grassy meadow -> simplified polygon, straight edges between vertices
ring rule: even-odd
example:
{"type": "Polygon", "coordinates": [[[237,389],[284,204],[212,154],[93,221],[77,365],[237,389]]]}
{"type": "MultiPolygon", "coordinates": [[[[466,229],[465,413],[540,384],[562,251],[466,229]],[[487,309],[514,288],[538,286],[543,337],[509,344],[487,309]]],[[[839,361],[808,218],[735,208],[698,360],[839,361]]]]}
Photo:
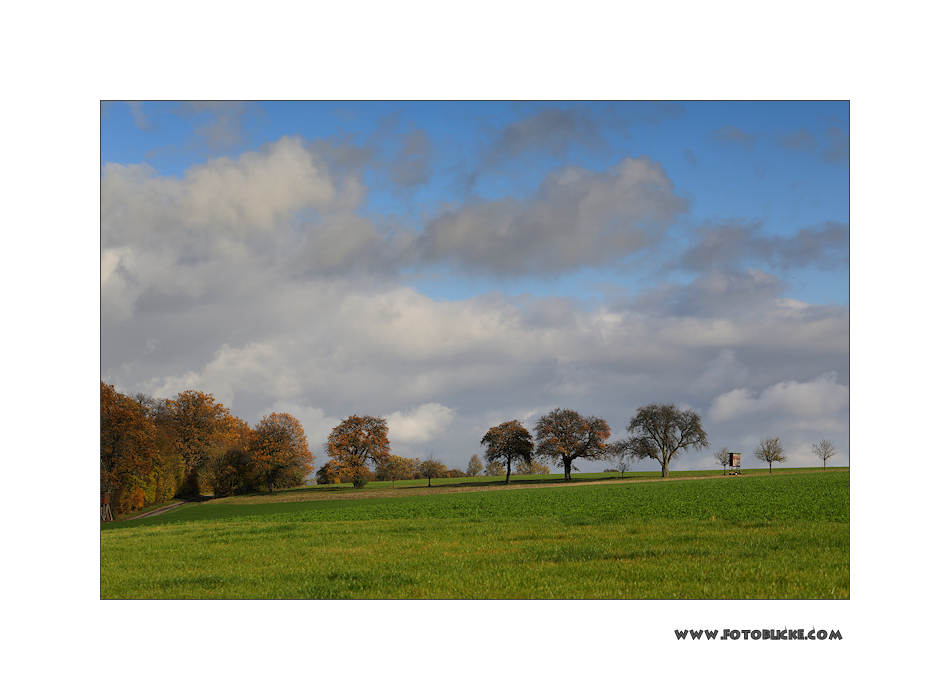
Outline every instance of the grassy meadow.
{"type": "MultiPolygon", "coordinates": [[[[166,513],[143,519],[102,524],[101,538],[101,592],[102,598],[847,598],[849,594],[849,471],[823,471],[777,470],[774,475],[652,481],[657,472],[628,473],[622,481],[617,474],[575,474],[575,479],[609,478],[609,482],[556,488],[542,486],[559,475],[518,477],[531,488],[495,486],[499,478],[439,479],[430,489],[417,482],[374,482],[358,492],[346,485],[314,487],[186,505],[166,513]],[[465,484],[489,488],[466,490],[465,484]]],[[[697,476],[702,472],[678,472],[678,477],[697,476]]]]}

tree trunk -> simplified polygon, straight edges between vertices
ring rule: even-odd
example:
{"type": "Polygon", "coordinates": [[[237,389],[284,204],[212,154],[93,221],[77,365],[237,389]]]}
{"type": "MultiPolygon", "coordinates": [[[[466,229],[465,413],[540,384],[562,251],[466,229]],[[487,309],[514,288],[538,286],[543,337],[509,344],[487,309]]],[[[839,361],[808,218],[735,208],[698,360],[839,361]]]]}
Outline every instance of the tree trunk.
{"type": "Polygon", "coordinates": [[[428,487],[431,487],[431,473],[428,477],[428,487]]]}
{"type": "Polygon", "coordinates": [[[772,474],[772,461],[769,461],[769,473],[772,474]]]}
{"type": "Polygon", "coordinates": [[[567,459],[568,458],[563,458],[564,472],[564,481],[571,481],[571,460],[567,459]]]}
{"type": "Polygon", "coordinates": [[[509,458],[508,458],[507,463],[506,484],[510,484],[511,459],[509,458]]]}
{"type": "Polygon", "coordinates": [[[663,478],[667,477],[669,473],[668,462],[664,462],[663,464],[662,462],[662,476],[663,478]]]}
{"type": "Polygon", "coordinates": [[[823,470],[827,469],[826,468],[826,464],[827,458],[823,458],[823,470]]]}

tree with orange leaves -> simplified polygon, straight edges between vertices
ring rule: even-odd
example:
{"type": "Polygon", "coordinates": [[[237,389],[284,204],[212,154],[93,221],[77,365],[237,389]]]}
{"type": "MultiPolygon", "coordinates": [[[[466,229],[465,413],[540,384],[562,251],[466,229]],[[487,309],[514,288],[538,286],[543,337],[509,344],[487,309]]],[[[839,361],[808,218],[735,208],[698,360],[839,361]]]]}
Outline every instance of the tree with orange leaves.
{"type": "Polygon", "coordinates": [[[249,452],[264,485],[272,492],[275,488],[284,488],[302,484],[306,476],[312,469],[313,455],[309,448],[304,430],[299,420],[287,413],[272,413],[260,420],[251,435],[249,452]]]}
{"type": "Polygon", "coordinates": [[[331,431],[326,447],[327,454],[330,458],[324,467],[328,476],[356,484],[368,481],[371,474],[366,462],[371,461],[377,469],[388,466],[390,454],[390,443],[388,437],[388,426],[384,418],[353,415],[343,421],[331,431]]]}
{"type": "Polygon", "coordinates": [[[512,420],[490,428],[482,438],[481,444],[485,446],[485,458],[489,464],[498,460],[505,460],[507,468],[506,484],[510,483],[511,466],[513,461],[517,460],[523,463],[530,463],[534,447],[530,432],[517,420],[512,420]]]}
{"type": "Polygon", "coordinates": [[[213,395],[193,390],[187,390],[178,394],[175,399],[165,400],[167,419],[175,435],[176,448],[185,463],[184,482],[180,490],[181,495],[193,495],[199,492],[199,472],[215,457],[225,452],[230,448],[239,446],[249,438],[249,430],[246,423],[232,416],[227,408],[216,401],[213,395]]]}
{"type": "Polygon", "coordinates": [[[104,493],[109,493],[112,509],[118,513],[133,509],[141,508],[144,501],[143,486],[147,485],[153,471],[158,452],[156,445],[156,430],[143,409],[136,401],[115,390],[114,386],[100,382],[100,466],[101,488],[104,493]]]}
{"type": "Polygon", "coordinates": [[[538,443],[537,454],[555,463],[560,461],[564,469],[564,480],[571,480],[572,462],[580,458],[594,460],[604,459],[608,453],[608,441],[610,434],[610,428],[605,420],[594,416],[584,417],[572,410],[557,408],[538,419],[535,430],[535,436],[538,443]]]}

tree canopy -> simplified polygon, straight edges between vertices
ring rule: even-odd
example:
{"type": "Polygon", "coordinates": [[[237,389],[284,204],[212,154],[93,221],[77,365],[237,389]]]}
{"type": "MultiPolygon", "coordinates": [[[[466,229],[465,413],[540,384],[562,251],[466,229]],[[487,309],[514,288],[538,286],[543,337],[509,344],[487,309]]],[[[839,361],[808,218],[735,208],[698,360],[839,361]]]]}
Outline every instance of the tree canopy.
{"type": "Polygon", "coordinates": [[[710,445],[698,414],[691,410],[678,408],[671,404],[651,404],[639,408],[635,416],[631,418],[628,428],[629,437],[622,445],[626,453],[639,459],[646,458],[656,459],[660,463],[662,476],[668,476],[670,462],[678,452],[690,449],[700,450],[710,445]]]}
{"type": "Polygon", "coordinates": [[[564,479],[570,481],[573,461],[580,458],[592,460],[604,459],[607,455],[610,429],[605,420],[593,416],[585,417],[572,410],[557,408],[539,419],[535,427],[536,451],[538,455],[555,463],[561,462],[564,470],[564,479]]]}
{"type": "Polygon", "coordinates": [[[783,462],[787,459],[778,437],[764,438],[754,452],[754,456],[761,461],[769,463],[769,473],[772,473],[772,466],[773,462],[783,462]]]}
{"type": "Polygon", "coordinates": [[[487,462],[504,461],[507,469],[506,478],[506,484],[510,482],[511,466],[513,461],[517,460],[523,462],[530,463],[534,447],[530,432],[517,420],[512,420],[500,424],[489,429],[481,440],[481,444],[485,446],[485,457],[487,462]]]}
{"type": "Polygon", "coordinates": [[[836,448],[830,440],[824,439],[812,445],[812,451],[823,463],[823,469],[826,469],[827,464],[827,460],[836,454],[836,448]]]}
{"type": "Polygon", "coordinates": [[[342,481],[369,480],[370,473],[366,462],[372,462],[377,469],[387,464],[390,456],[390,443],[388,437],[388,426],[385,419],[376,417],[352,415],[340,423],[331,431],[326,447],[327,454],[330,458],[323,468],[330,478],[337,478],[342,481]]]}

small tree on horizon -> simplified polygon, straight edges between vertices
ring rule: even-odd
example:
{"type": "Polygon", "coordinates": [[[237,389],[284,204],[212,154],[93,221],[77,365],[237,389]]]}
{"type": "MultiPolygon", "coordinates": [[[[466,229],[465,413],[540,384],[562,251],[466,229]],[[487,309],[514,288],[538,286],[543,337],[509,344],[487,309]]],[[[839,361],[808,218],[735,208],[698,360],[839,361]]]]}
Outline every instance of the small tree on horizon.
{"type": "Polygon", "coordinates": [[[772,474],[772,466],[773,462],[785,462],[787,458],[781,445],[778,437],[766,438],[761,441],[759,447],[755,450],[754,455],[756,458],[769,464],[769,473],[772,474]]]}
{"type": "Polygon", "coordinates": [[[830,440],[824,439],[812,445],[812,452],[822,460],[823,464],[823,469],[826,469],[827,460],[836,454],[836,450],[833,444],[830,440]]]}
{"type": "Polygon", "coordinates": [[[723,474],[724,476],[729,465],[729,451],[727,448],[723,447],[715,453],[714,457],[719,465],[723,467],[723,474]]]}
{"type": "Polygon", "coordinates": [[[473,454],[468,463],[466,471],[466,474],[471,477],[475,477],[479,475],[483,469],[483,465],[481,460],[477,454],[473,454]]]}
{"type": "Polygon", "coordinates": [[[447,476],[448,470],[446,465],[432,458],[428,458],[419,465],[419,471],[423,477],[428,479],[428,486],[431,487],[431,482],[432,478],[443,478],[447,476]]]}
{"type": "Polygon", "coordinates": [[[369,478],[368,460],[372,462],[377,469],[388,462],[390,455],[390,443],[388,437],[388,428],[386,419],[368,416],[352,415],[336,426],[331,432],[326,445],[326,451],[329,459],[324,466],[327,476],[338,478],[342,481],[351,481],[355,485],[365,483],[369,478]]]}
{"type": "Polygon", "coordinates": [[[486,476],[501,476],[505,471],[505,465],[498,461],[490,461],[485,465],[484,469],[486,476]]]}

